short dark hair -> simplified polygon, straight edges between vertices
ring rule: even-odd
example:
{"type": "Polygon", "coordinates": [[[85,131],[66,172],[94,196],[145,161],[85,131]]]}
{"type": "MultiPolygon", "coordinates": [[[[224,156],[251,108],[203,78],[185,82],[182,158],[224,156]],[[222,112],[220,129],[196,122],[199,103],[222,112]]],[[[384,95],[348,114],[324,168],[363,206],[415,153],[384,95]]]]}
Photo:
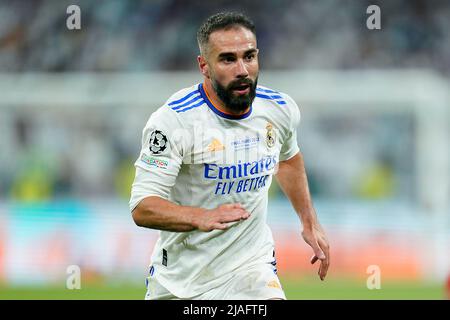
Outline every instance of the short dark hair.
{"type": "Polygon", "coordinates": [[[197,40],[199,47],[201,53],[203,54],[204,49],[209,39],[210,34],[215,31],[224,29],[226,30],[233,27],[241,26],[251,31],[256,37],[256,29],[254,24],[252,20],[244,14],[235,12],[222,12],[215,14],[206,19],[200,27],[197,32],[197,40]]]}

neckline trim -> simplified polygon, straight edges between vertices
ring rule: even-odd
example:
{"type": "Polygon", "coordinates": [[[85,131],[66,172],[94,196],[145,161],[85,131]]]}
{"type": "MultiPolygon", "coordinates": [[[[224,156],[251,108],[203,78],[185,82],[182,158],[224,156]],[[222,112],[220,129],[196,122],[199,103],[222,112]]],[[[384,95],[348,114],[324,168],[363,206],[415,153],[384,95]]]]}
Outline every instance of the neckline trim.
{"type": "Polygon", "coordinates": [[[235,115],[223,112],[216,107],[214,105],[210,99],[209,98],[206,92],[203,87],[203,83],[200,83],[198,87],[198,91],[199,90],[202,97],[206,102],[208,106],[213,112],[222,117],[231,120],[238,120],[247,118],[251,114],[252,110],[252,106],[251,104],[249,109],[246,113],[239,115],[235,115]]]}

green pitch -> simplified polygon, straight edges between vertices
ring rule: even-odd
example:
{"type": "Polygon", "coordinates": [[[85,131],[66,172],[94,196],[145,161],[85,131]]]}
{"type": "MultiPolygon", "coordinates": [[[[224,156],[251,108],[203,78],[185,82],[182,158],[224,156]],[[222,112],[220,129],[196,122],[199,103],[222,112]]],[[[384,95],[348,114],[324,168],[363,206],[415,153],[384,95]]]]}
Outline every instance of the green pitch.
{"type": "MultiPolygon", "coordinates": [[[[444,299],[444,285],[410,282],[381,282],[381,289],[377,289],[371,290],[367,289],[365,281],[360,281],[340,279],[333,279],[330,277],[324,283],[317,279],[304,279],[282,278],[281,281],[288,299],[293,300],[318,299],[366,299],[370,300],[377,299],[444,299]]],[[[113,285],[87,284],[79,290],[70,290],[58,287],[10,287],[0,286],[0,300],[7,299],[115,299],[135,299],[142,300],[145,293],[145,289],[144,285],[140,286],[113,285]]]]}

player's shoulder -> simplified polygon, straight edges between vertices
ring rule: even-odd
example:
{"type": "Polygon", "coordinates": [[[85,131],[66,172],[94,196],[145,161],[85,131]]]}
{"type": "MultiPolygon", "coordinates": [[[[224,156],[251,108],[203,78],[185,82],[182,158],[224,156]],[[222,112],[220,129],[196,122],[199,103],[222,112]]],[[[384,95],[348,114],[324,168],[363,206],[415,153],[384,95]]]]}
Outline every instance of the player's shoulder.
{"type": "Polygon", "coordinates": [[[275,89],[260,85],[258,85],[256,89],[256,93],[255,100],[264,106],[264,111],[268,111],[273,110],[277,114],[282,117],[284,116],[289,118],[293,116],[297,118],[299,112],[299,108],[297,104],[291,96],[286,93],[279,91],[275,89]]]}
{"type": "Polygon", "coordinates": [[[195,84],[195,85],[182,89],[178,91],[171,96],[169,98],[162,107],[171,111],[179,116],[182,116],[187,114],[191,114],[193,111],[196,112],[200,111],[201,107],[206,104],[206,102],[203,97],[201,93],[199,84],[195,84]]]}
{"type": "Polygon", "coordinates": [[[284,107],[288,107],[292,105],[296,105],[293,99],[286,93],[279,91],[275,89],[260,85],[258,85],[256,89],[256,96],[255,98],[260,100],[261,101],[268,102],[273,105],[276,106],[284,107]]]}
{"type": "Polygon", "coordinates": [[[157,122],[161,124],[165,123],[169,126],[181,126],[181,123],[187,124],[186,117],[192,116],[193,113],[197,113],[201,109],[200,107],[205,104],[205,102],[200,92],[198,83],[194,85],[180,90],[173,94],[154,112],[152,114],[149,121],[153,123],[157,122]]]}

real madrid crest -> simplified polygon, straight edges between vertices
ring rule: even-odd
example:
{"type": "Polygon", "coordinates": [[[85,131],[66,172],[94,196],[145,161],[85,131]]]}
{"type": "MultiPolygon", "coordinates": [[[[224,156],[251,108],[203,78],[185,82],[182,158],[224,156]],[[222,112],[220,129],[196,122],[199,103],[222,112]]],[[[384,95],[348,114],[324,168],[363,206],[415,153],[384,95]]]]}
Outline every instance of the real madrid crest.
{"type": "Polygon", "coordinates": [[[275,131],[272,124],[271,123],[267,123],[266,128],[266,142],[268,147],[270,148],[274,146],[276,140],[275,131]]]}

